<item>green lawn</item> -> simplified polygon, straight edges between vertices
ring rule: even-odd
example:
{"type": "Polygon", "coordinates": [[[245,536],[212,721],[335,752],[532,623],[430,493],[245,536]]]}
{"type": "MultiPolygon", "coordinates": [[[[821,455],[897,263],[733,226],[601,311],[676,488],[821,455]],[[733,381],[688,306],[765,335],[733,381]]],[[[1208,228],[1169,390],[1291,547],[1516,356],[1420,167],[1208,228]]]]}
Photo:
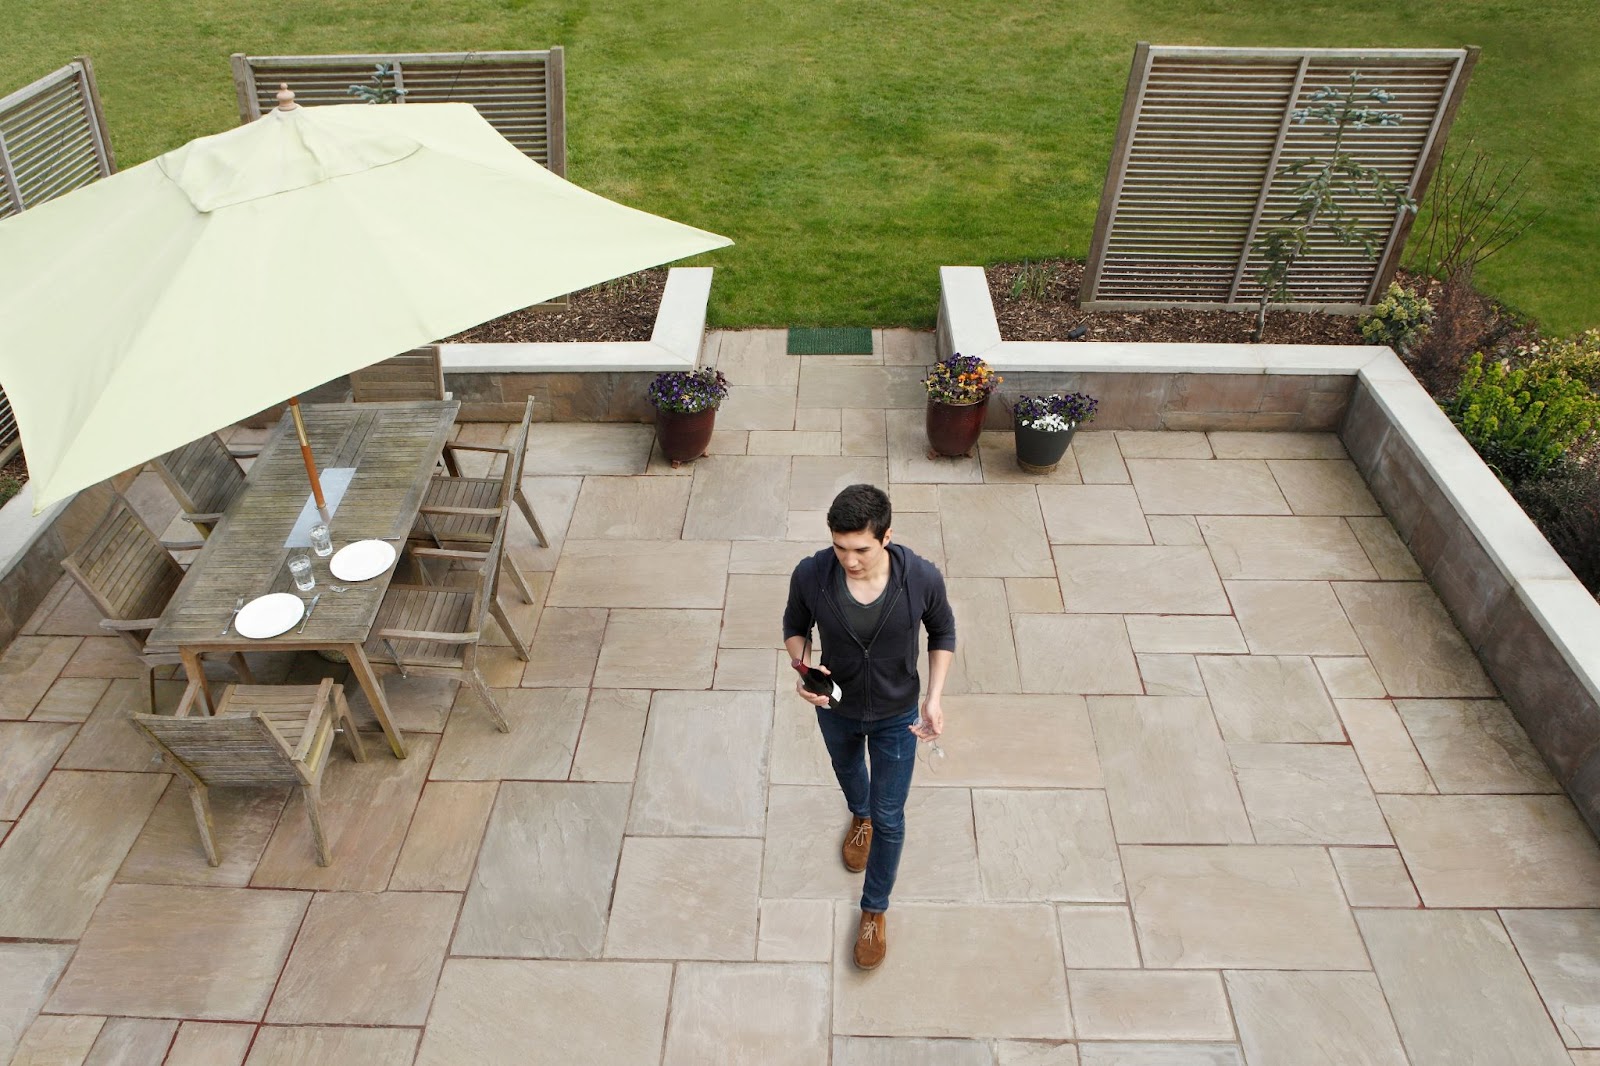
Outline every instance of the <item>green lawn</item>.
{"type": "Polygon", "coordinates": [[[567,47],[570,177],[620,201],[729,235],[737,244],[702,259],[718,268],[711,314],[716,325],[930,325],[936,312],[938,266],[1086,252],[1134,43],[1284,46],[1482,46],[1483,52],[1455,130],[1505,160],[1531,159],[1532,198],[1548,212],[1538,227],[1481,272],[1483,286],[1557,332],[1600,324],[1600,177],[1600,23],[1591,0],[1307,0],[1295,4],[1239,0],[1084,0],[1052,3],[717,0],[588,2],[584,0],[282,0],[245,6],[212,0],[8,0],[0,41],[0,93],[12,90],[83,52],[94,60],[119,163],[125,167],[237,121],[227,54],[539,48],[557,43],[567,47]]]}

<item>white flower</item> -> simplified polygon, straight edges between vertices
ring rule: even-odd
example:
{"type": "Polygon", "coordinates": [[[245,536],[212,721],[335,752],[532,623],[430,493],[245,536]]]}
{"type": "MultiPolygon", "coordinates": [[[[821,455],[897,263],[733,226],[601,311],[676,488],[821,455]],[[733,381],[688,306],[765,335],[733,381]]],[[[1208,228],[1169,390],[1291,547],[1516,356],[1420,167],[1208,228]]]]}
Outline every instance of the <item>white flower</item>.
{"type": "Polygon", "coordinates": [[[1064,432],[1074,427],[1075,423],[1067,421],[1061,414],[1050,413],[1031,420],[1023,419],[1020,423],[1023,427],[1048,432],[1064,432]]]}

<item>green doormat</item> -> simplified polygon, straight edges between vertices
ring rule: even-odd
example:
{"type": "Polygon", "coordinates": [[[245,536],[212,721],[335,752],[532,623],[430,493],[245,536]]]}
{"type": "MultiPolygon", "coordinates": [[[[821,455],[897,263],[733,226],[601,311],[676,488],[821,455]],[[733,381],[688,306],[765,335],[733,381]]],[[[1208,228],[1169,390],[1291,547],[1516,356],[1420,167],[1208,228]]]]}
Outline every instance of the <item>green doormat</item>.
{"type": "Polygon", "coordinates": [[[788,331],[788,354],[872,354],[872,330],[868,328],[809,328],[791,327],[788,331]]]}

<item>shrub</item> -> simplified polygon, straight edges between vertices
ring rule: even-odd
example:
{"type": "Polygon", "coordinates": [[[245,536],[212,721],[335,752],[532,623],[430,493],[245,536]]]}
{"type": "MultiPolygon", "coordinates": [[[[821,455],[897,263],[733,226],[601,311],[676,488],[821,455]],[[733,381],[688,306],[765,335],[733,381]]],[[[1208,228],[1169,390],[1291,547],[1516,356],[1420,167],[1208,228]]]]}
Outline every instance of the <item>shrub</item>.
{"type": "Polygon", "coordinates": [[[1454,400],[1444,405],[1447,414],[1483,458],[1508,485],[1542,476],[1556,467],[1568,453],[1583,450],[1593,441],[1600,422],[1600,401],[1585,383],[1558,372],[1540,373],[1525,367],[1513,369],[1501,361],[1486,363],[1480,352],[1469,359],[1454,400]]]}
{"type": "Polygon", "coordinates": [[[728,381],[721,371],[711,368],[701,368],[694,371],[671,371],[658,374],[652,381],[647,390],[647,398],[657,409],[672,412],[690,414],[718,408],[728,392],[728,381]]]}
{"type": "Polygon", "coordinates": [[[1541,341],[1519,349],[1514,357],[1515,364],[1525,366],[1536,374],[1560,373],[1586,384],[1591,390],[1600,391],[1600,329],[1592,329],[1572,338],[1541,341]]]}
{"type": "Polygon", "coordinates": [[[943,403],[962,404],[977,402],[988,396],[1004,380],[980,357],[969,357],[955,353],[951,358],[934,364],[929,376],[923,380],[930,400],[943,403]]]}
{"type": "Polygon", "coordinates": [[[1398,284],[1391,283],[1383,298],[1361,322],[1360,331],[1364,340],[1371,344],[1388,346],[1402,355],[1408,355],[1415,341],[1429,331],[1434,318],[1432,306],[1426,298],[1398,284]]]}
{"type": "Polygon", "coordinates": [[[1589,453],[1576,459],[1570,456],[1546,476],[1523,483],[1512,490],[1517,501],[1589,591],[1600,596],[1600,449],[1591,449],[1589,453]]]}

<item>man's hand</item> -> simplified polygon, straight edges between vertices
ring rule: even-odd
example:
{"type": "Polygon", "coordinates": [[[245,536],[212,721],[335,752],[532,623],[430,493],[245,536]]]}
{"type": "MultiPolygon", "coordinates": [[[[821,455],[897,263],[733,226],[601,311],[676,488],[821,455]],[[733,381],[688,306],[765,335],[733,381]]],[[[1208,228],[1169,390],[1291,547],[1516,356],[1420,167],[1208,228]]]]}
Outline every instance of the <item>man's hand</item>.
{"type": "Polygon", "coordinates": [[[943,728],[943,717],[940,699],[935,696],[929,696],[924,703],[919,720],[908,728],[920,739],[930,741],[941,735],[943,728]]]}
{"type": "MultiPolygon", "coordinates": [[[[804,678],[797,674],[796,687],[796,692],[807,702],[816,707],[828,707],[831,703],[831,696],[827,694],[815,694],[805,690],[803,686],[804,678]]],[[[831,676],[831,671],[826,667],[819,664],[816,668],[831,676]]]]}

